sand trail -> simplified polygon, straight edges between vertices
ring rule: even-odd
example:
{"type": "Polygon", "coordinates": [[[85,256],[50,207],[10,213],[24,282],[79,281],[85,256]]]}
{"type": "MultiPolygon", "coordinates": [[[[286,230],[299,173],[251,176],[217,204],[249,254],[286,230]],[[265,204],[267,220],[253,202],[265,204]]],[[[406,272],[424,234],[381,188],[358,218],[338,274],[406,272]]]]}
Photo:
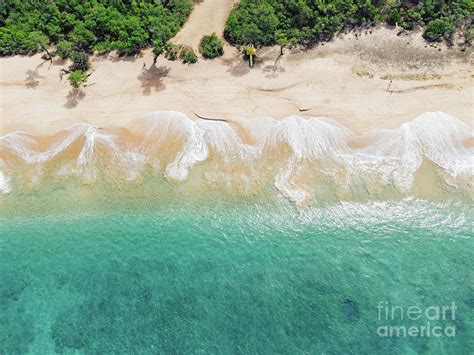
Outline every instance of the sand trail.
{"type": "Polygon", "coordinates": [[[222,36],[224,31],[225,23],[232,8],[238,1],[236,0],[205,0],[196,4],[194,9],[183,27],[173,39],[173,42],[188,45],[197,50],[201,39],[204,35],[208,35],[214,32],[220,36],[222,36]]]}

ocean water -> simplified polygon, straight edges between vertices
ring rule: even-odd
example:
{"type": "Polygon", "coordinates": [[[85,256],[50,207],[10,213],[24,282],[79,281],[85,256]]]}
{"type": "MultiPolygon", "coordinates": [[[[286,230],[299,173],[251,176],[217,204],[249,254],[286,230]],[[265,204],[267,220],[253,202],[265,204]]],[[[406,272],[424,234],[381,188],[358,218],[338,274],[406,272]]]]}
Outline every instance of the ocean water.
{"type": "Polygon", "coordinates": [[[463,202],[437,202],[408,199],[390,202],[343,203],[300,209],[283,200],[263,204],[247,202],[197,201],[177,199],[172,202],[123,200],[112,208],[80,209],[52,213],[38,212],[25,216],[20,212],[1,216],[0,243],[0,345],[3,353],[240,353],[304,353],[467,354],[474,349],[474,278],[474,250],[471,207],[463,202]],[[450,306],[453,301],[457,307],[454,319],[449,312],[446,320],[423,317],[414,321],[398,315],[386,317],[385,308],[379,312],[378,306],[419,307],[423,312],[430,306],[450,306]],[[422,327],[428,323],[433,327],[455,327],[455,336],[380,336],[379,326],[422,327]]]}
{"type": "Polygon", "coordinates": [[[101,128],[81,123],[46,137],[17,131],[0,138],[0,354],[47,353],[102,354],[210,353],[229,354],[471,354],[474,350],[474,317],[473,148],[464,144],[473,136],[468,126],[446,113],[426,113],[396,129],[375,131],[359,137],[332,119],[291,117],[278,121],[267,117],[237,123],[194,121],[177,112],[159,112],[129,127],[101,128]]]}

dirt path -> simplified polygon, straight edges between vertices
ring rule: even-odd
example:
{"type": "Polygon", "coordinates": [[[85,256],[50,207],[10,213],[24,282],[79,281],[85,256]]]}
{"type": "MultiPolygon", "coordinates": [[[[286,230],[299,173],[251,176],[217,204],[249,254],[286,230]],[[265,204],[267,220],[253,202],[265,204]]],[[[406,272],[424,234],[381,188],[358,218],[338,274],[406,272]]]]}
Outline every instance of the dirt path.
{"type": "Polygon", "coordinates": [[[221,36],[223,35],[225,23],[230,12],[234,4],[236,4],[239,0],[204,0],[203,2],[196,4],[194,9],[184,26],[177,35],[173,38],[173,42],[188,45],[197,50],[201,39],[205,35],[210,34],[214,32],[221,36]]]}

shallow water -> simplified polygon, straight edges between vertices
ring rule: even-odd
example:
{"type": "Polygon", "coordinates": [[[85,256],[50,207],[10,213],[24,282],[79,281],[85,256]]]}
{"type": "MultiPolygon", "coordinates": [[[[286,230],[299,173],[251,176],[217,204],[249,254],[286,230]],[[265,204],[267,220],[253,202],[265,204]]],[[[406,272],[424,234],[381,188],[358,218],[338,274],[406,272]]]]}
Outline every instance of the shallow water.
{"type": "Polygon", "coordinates": [[[235,122],[192,120],[180,112],[158,112],[149,115],[147,119],[134,121],[135,126],[127,128],[100,128],[84,123],[71,126],[52,136],[39,136],[22,132],[14,132],[0,138],[0,195],[31,187],[35,189],[50,178],[60,187],[73,178],[79,184],[95,185],[102,182],[110,186],[135,187],[145,179],[164,180],[171,184],[192,185],[199,190],[209,187],[216,191],[236,193],[240,195],[254,195],[271,186],[288,199],[301,206],[328,199],[335,201],[366,198],[408,197],[413,196],[423,198],[442,195],[473,196],[473,149],[463,143],[473,135],[468,126],[451,115],[440,112],[427,112],[395,129],[374,131],[358,137],[346,127],[329,118],[317,117],[306,119],[295,116],[288,117],[280,121],[270,118],[258,118],[235,122]]]}
{"type": "Polygon", "coordinates": [[[100,129],[86,124],[75,125],[47,138],[16,131],[0,139],[0,353],[242,353],[467,354],[474,351],[474,248],[472,204],[473,188],[472,149],[462,143],[473,134],[465,124],[444,113],[426,113],[394,130],[382,130],[357,138],[346,128],[331,119],[290,117],[280,121],[265,117],[236,123],[193,121],[177,112],[161,112],[137,123],[137,127],[100,129]]]}
{"type": "Polygon", "coordinates": [[[343,203],[300,209],[282,199],[262,204],[244,200],[227,203],[217,199],[204,202],[185,198],[162,200],[122,200],[106,205],[70,207],[51,213],[47,204],[33,212],[25,212],[34,197],[17,197],[16,211],[4,209],[0,212],[0,346],[5,353],[46,353],[59,352],[102,353],[307,353],[466,354],[474,350],[473,291],[474,248],[470,205],[460,202],[438,202],[409,199],[387,202],[343,203]],[[457,304],[455,318],[429,320],[424,316],[417,320],[379,318],[379,303],[384,305],[422,308],[457,304]],[[420,327],[428,323],[432,326],[455,327],[455,336],[382,337],[377,334],[378,327],[387,325],[420,327]]]}

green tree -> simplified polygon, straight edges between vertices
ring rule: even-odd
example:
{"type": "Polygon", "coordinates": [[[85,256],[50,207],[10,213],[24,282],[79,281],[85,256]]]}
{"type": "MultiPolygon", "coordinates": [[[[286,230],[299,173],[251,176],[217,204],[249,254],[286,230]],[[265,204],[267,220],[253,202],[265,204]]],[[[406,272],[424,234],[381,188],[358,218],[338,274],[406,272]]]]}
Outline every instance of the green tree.
{"type": "Polygon", "coordinates": [[[238,7],[231,11],[226,24],[226,28],[224,33],[226,37],[231,43],[238,44],[270,45],[274,43],[274,33],[279,28],[280,22],[279,18],[276,13],[276,8],[271,4],[275,1],[260,1],[242,0],[238,7]]]}
{"type": "Polygon", "coordinates": [[[158,39],[154,41],[153,46],[153,50],[152,50],[154,55],[153,62],[153,64],[156,64],[157,60],[160,55],[164,53],[165,49],[165,45],[161,39],[158,39]]]}
{"type": "Polygon", "coordinates": [[[84,85],[87,81],[88,75],[84,72],[81,70],[76,70],[72,72],[68,75],[68,80],[70,84],[73,88],[77,89],[84,85]]]}
{"type": "Polygon", "coordinates": [[[275,35],[276,37],[276,42],[280,47],[280,55],[284,55],[283,48],[289,44],[289,41],[284,31],[278,30],[275,35]]]}
{"type": "Polygon", "coordinates": [[[62,59],[64,59],[68,58],[71,54],[73,50],[73,47],[71,42],[67,41],[60,41],[56,46],[55,48],[56,54],[57,55],[62,59]]]}
{"type": "Polygon", "coordinates": [[[70,71],[80,71],[85,72],[89,70],[90,68],[89,56],[85,52],[77,51],[72,51],[70,55],[70,59],[72,60],[72,63],[70,67],[70,71]]]}
{"type": "Polygon", "coordinates": [[[256,54],[257,53],[255,47],[252,45],[248,45],[250,46],[246,46],[245,51],[245,52],[249,59],[249,66],[252,67],[253,67],[254,63],[253,59],[256,54]]]}
{"type": "Polygon", "coordinates": [[[48,47],[50,43],[49,44],[49,39],[46,35],[39,31],[35,31],[30,34],[30,40],[34,45],[35,46],[41,48],[42,51],[46,52],[47,55],[50,60],[53,58],[52,54],[49,52],[48,47]]]}
{"type": "Polygon", "coordinates": [[[310,45],[320,41],[330,40],[334,34],[340,31],[356,28],[368,28],[384,21],[393,25],[397,24],[406,30],[411,30],[419,26],[425,26],[425,38],[430,41],[446,39],[450,41],[454,32],[458,30],[469,38],[468,32],[473,28],[472,21],[472,15],[474,11],[474,0],[409,0],[405,1],[395,0],[333,0],[329,1],[315,0],[241,0],[238,5],[232,11],[227,21],[224,35],[231,44],[242,45],[250,44],[259,45],[270,45],[277,44],[284,47],[288,45],[287,41],[297,40],[299,44],[310,45]]]}
{"type": "Polygon", "coordinates": [[[171,61],[174,61],[178,59],[180,49],[179,46],[176,45],[171,42],[167,42],[164,47],[163,50],[163,51],[165,58],[171,61]]]}
{"type": "Polygon", "coordinates": [[[223,55],[224,53],[223,45],[223,41],[214,33],[210,35],[203,36],[200,42],[199,50],[205,58],[212,59],[223,55]]]}
{"type": "Polygon", "coordinates": [[[69,0],[40,1],[26,0],[2,0],[0,4],[0,55],[21,54],[34,53],[44,49],[39,45],[40,43],[47,49],[50,45],[54,46],[63,41],[72,43],[73,49],[89,53],[93,51],[105,52],[115,50],[122,54],[126,55],[138,53],[141,49],[153,45],[154,40],[160,39],[164,43],[175,35],[191,11],[193,4],[193,0],[146,0],[142,1],[130,0],[95,0],[91,1],[69,0]],[[47,43],[44,37],[38,37],[38,32],[47,38],[47,43]]]}
{"type": "Polygon", "coordinates": [[[69,35],[71,41],[77,49],[82,51],[89,52],[93,46],[97,43],[97,38],[92,31],[86,28],[83,23],[77,25],[74,29],[69,35]]]}
{"type": "Polygon", "coordinates": [[[432,41],[438,41],[443,38],[449,39],[454,31],[455,29],[454,24],[446,18],[438,18],[440,19],[435,19],[429,22],[425,34],[425,38],[426,38],[432,41]]]}
{"type": "Polygon", "coordinates": [[[184,46],[181,50],[179,56],[180,60],[185,64],[193,64],[197,62],[198,60],[198,58],[196,54],[192,48],[188,46],[184,46]]]}

